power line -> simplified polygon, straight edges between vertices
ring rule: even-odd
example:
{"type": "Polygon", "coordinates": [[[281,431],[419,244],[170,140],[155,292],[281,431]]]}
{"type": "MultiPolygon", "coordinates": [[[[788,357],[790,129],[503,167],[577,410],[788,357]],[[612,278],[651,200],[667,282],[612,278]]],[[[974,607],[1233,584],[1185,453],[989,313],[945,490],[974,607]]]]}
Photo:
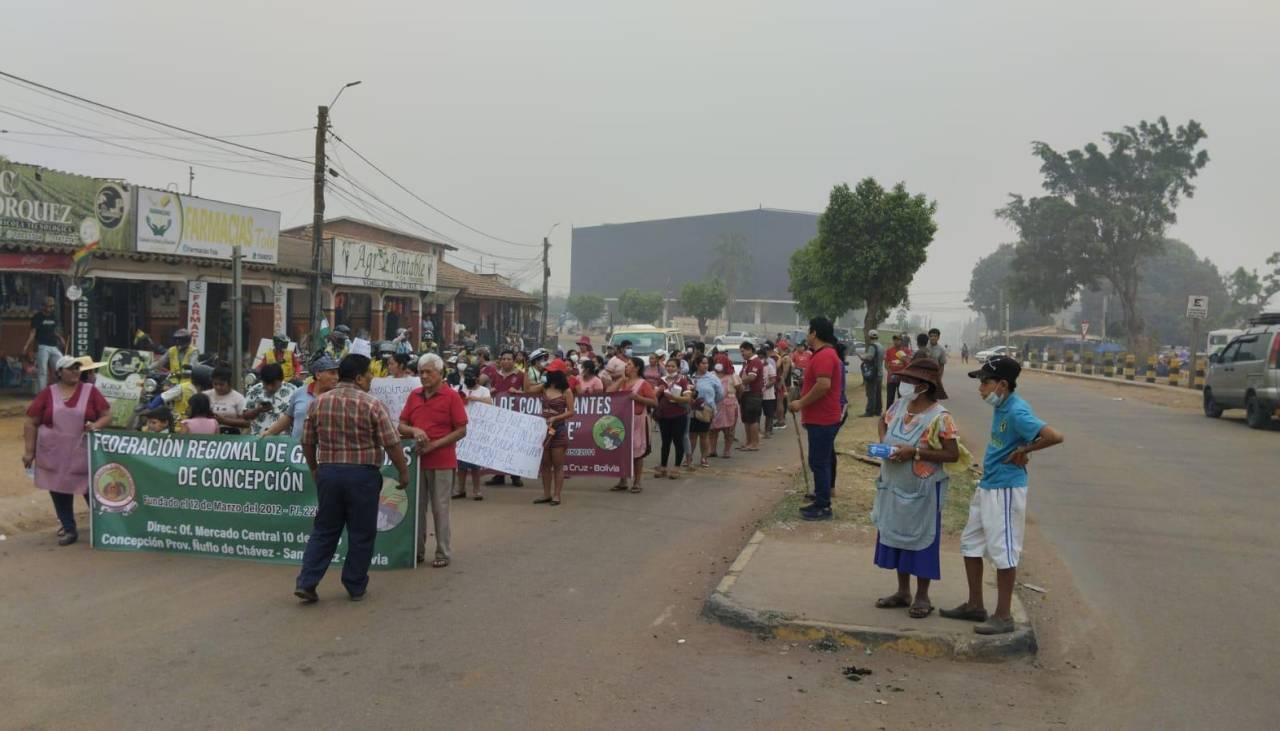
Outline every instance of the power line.
{"type": "MultiPolygon", "coordinates": [[[[284,130],[250,133],[218,135],[222,138],[243,138],[273,136],[314,130],[313,126],[284,130]]],[[[194,140],[199,138],[186,135],[160,135],[158,136],[104,136],[104,139],[110,139],[132,141],[149,141],[170,139],[181,140],[194,140]]],[[[16,130],[0,129],[0,134],[8,134],[45,137],[62,137],[69,136],[61,133],[39,132],[16,130]]]]}
{"type": "Polygon", "coordinates": [[[107,141],[93,136],[81,133],[76,133],[66,128],[34,119],[21,114],[10,111],[0,110],[5,114],[39,125],[111,146],[136,152],[153,157],[179,162],[189,165],[199,164],[203,167],[222,170],[229,172],[281,179],[306,180],[311,179],[306,177],[276,175],[272,174],[225,167],[204,163],[197,163],[190,160],[152,152],[116,142],[107,141]]]}
{"type": "Polygon", "coordinates": [[[292,161],[311,165],[311,161],[304,158],[294,157],[247,145],[218,138],[213,136],[160,121],[98,102],[21,77],[4,71],[0,71],[0,76],[29,86],[121,114],[193,136],[206,139],[210,141],[292,161]]]}
{"type": "Polygon", "coordinates": [[[407,194],[441,215],[473,232],[493,240],[510,245],[527,248],[540,248],[542,244],[532,244],[513,241],[495,236],[472,226],[451,215],[424,199],[402,184],[379,167],[335,133],[330,131],[329,135],[340,144],[348,149],[368,165],[407,194]]]}

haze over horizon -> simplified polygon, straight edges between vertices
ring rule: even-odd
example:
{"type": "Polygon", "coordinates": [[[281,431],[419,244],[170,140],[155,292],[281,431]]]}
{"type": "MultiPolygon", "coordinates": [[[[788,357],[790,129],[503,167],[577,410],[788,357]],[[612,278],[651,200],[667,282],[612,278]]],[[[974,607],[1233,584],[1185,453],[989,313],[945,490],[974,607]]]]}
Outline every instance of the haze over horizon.
{"type": "MultiPolygon", "coordinates": [[[[621,8],[578,0],[460,7],[437,3],[226,3],[198,8],[133,0],[91,5],[54,0],[11,9],[23,30],[9,37],[2,70],[160,120],[215,135],[290,132],[236,139],[302,159],[312,156],[315,110],[348,81],[361,80],[335,106],[331,124],[340,137],[423,198],[486,234],[535,245],[553,224],[552,292],[568,290],[570,227],[767,207],[822,212],[832,185],[874,175],[886,187],[898,181],[938,201],[938,234],[912,288],[912,312],[951,322],[976,317],[963,303],[973,263],[1016,234],[992,214],[1014,192],[1037,196],[1041,177],[1029,143],[1040,139],[1061,150],[1102,141],[1102,132],[1165,115],[1174,126],[1195,118],[1205,126],[1210,159],[1171,232],[1222,269],[1257,268],[1279,246],[1264,198],[1280,153],[1266,120],[1276,118],[1280,5],[1240,2],[1081,3],[1043,7],[1011,2],[982,3],[980,10],[944,2],[904,2],[889,8],[831,0],[776,5],[759,2],[652,3],[621,8]]],[[[0,83],[0,153],[19,161],[158,187],[187,187],[187,166],[56,132],[32,119],[113,137],[146,135],[143,129],[0,83]]],[[[280,210],[285,228],[311,220],[311,181],[307,164],[248,162],[185,142],[116,141],[196,162],[196,195],[280,210]],[[222,171],[209,163],[260,174],[222,171]]],[[[400,191],[341,145],[330,144],[331,159],[359,186],[466,248],[450,259],[528,278],[537,273],[537,249],[503,244],[458,225],[400,191]]],[[[331,194],[327,216],[347,214],[410,230],[413,225],[356,190],[349,200],[331,194]]]]}

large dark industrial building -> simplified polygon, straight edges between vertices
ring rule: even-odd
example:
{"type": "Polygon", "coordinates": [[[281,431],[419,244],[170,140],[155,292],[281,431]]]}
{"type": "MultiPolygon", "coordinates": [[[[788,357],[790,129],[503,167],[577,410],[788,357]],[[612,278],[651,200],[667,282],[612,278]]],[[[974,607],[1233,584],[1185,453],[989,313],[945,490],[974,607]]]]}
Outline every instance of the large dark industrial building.
{"type": "Polygon", "coordinates": [[[760,208],[751,210],[575,228],[572,232],[571,292],[615,297],[625,288],[658,291],[677,299],[683,283],[707,279],[714,260],[713,249],[723,237],[738,235],[752,258],[750,278],[738,287],[735,320],[752,321],[758,301],[766,308],[765,318],[793,319],[787,269],[790,255],[817,235],[818,214],[813,213],[760,208]]]}

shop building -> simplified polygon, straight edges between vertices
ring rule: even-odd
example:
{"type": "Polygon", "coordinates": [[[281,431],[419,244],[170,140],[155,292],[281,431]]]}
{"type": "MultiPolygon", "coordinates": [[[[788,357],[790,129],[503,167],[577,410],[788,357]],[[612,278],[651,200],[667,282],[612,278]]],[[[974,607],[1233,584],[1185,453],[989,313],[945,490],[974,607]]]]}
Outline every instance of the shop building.
{"type": "Polygon", "coordinates": [[[504,341],[507,332],[514,331],[527,335],[531,332],[531,325],[537,323],[541,307],[539,300],[511,285],[508,279],[498,274],[473,272],[442,262],[439,279],[441,290],[451,292],[452,296],[442,303],[441,322],[437,323],[437,333],[456,333],[460,325],[476,335],[478,343],[498,348],[504,341]]]}

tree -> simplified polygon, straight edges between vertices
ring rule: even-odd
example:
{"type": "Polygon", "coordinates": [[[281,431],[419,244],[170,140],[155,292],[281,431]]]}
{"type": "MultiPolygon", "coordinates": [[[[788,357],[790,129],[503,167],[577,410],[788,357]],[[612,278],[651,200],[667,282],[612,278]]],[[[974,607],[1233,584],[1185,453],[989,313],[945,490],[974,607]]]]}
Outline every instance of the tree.
{"type": "Polygon", "coordinates": [[[1014,244],[1005,243],[999,246],[996,251],[979,260],[973,268],[969,290],[966,301],[974,311],[984,316],[987,330],[1001,330],[1003,326],[1002,307],[1007,303],[1009,312],[1009,329],[1016,330],[1046,324],[1051,320],[1040,313],[1015,291],[1010,280],[1010,272],[1016,256],[1014,244]]]}
{"type": "Polygon", "coordinates": [[[652,323],[662,316],[664,308],[664,299],[662,293],[655,291],[646,292],[632,288],[621,291],[618,301],[618,310],[622,317],[632,323],[652,323]]]}
{"type": "MultiPolygon", "coordinates": [[[[1162,243],[1163,255],[1144,260],[1139,267],[1138,308],[1145,314],[1144,333],[1159,344],[1184,345],[1191,342],[1192,323],[1185,317],[1187,298],[1192,295],[1208,296],[1210,305],[1209,319],[1202,324],[1207,328],[1230,325],[1236,321],[1229,311],[1229,296],[1220,272],[1210,260],[1199,257],[1191,247],[1181,241],[1170,239],[1162,243]]],[[[1117,298],[1109,283],[1105,283],[1096,291],[1087,290],[1082,294],[1080,320],[1091,322],[1091,332],[1102,332],[1102,296],[1112,296],[1106,330],[1109,336],[1128,336],[1123,313],[1115,311],[1114,304],[1117,298]]]]}
{"type": "Polygon", "coordinates": [[[1262,280],[1256,270],[1249,271],[1240,266],[1222,280],[1228,296],[1228,315],[1227,320],[1231,323],[1242,323],[1257,315],[1261,310],[1268,297],[1262,280]]]}
{"type": "Polygon", "coordinates": [[[591,322],[601,317],[605,311],[605,301],[601,295],[580,293],[569,297],[566,304],[566,309],[574,318],[578,320],[584,330],[588,329],[591,322]]]}
{"type": "Polygon", "coordinates": [[[1263,294],[1264,300],[1269,298],[1280,291],[1280,250],[1270,255],[1266,260],[1267,266],[1273,269],[1263,277],[1264,286],[1264,290],[1263,294]]]}
{"type": "Polygon", "coordinates": [[[680,304],[685,313],[696,318],[700,336],[705,338],[707,334],[707,320],[717,318],[727,303],[727,293],[722,282],[716,279],[701,282],[687,282],[682,286],[680,296],[680,304]]]}
{"type": "Polygon", "coordinates": [[[819,219],[817,237],[793,254],[789,263],[790,289],[804,315],[822,314],[833,318],[849,310],[865,305],[864,334],[884,320],[892,309],[907,300],[908,288],[916,272],[926,259],[926,251],[937,229],[934,219],[937,204],[921,194],[911,196],[902,182],[887,191],[871,177],[862,180],[852,191],[846,183],[835,186],[831,192],[828,207],[819,219]]]}
{"type": "Polygon", "coordinates": [[[1061,154],[1042,141],[1032,143],[1033,154],[1040,158],[1046,196],[1027,199],[1015,194],[996,215],[1010,222],[1020,235],[1013,264],[1015,291],[1046,314],[1071,304],[1082,288],[1097,289],[1102,281],[1108,282],[1122,306],[1126,336],[1134,348],[1143,333],[1143,316],[1138,302],[1141,263],[1163,251],[1166,228],[1176,222],[1175,210],[1182,197],[1192,198],[1195,190],[1190,180],[1208,163],[1208,152],[1195,149],[1207,134],[1194,119],[1172,131],[1164,116],[1156,121],[1103,134],[1110,151],[1104,153],[1095,143],[1061,154]]]}
{"type": "Polygon", "coordinates": [[[732,309],[741,288],[750,282],[753,269],[753,261],[743,236],[737,233],[722,234],[712,248],[713,260],[708,273],[717,278],[723,283],[727,297],[727,328],[732,330],[732,309]]]}

